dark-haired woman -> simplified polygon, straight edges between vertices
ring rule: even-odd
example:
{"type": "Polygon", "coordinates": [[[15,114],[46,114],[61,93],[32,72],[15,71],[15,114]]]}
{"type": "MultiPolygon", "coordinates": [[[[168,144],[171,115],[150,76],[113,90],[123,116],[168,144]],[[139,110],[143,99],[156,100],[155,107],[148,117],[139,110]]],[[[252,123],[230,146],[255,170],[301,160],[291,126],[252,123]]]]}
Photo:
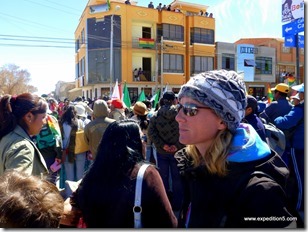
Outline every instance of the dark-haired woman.
{"type": "Polygon", "coordinates": [[[66,111],[63,114],[59,122],[62,135],[63,145],[62,161],[64,164],[65,168],[66,180],[75,181],[82,179],[85,169],[85,153],[75,154],[75,149],[76,143],[75,145],[76,132],[80,129],[84,129],[84,124],[82,119],[78,119],[77,114],[76,106],[73,105],[68,107],[66,111]],[[82,157],[76,157],[78,156],[84,156],[82,157]]]}
{"type": "Polygon", "coordinates": [[[17,96],[5,95],[0,99],[0,176],[8,169],[15,169],[26,172],[26,173],[39,176],[46,175],[48,171],[43,157],[38,149],[32,139],[33,136],[39,133],[44,123],[46,123],[46,113],[48,106],[47,102],[42,98],[36,95],[29,93],[24,93],[17,96]]]}
{"type": "MultiPolygon", "coordinates": [[[[73,194],[71,198],[71,204],[81,210],[85,222],[87,227],[102,228],[134,228],[134,215],[133,211],[135,194],[136,178],[139,169],[144,161],[144,157],[142,151],[141,130],[137,122],[131,119],[127,119],[111,123],[107,128],[100,143],[95,161],[83,179],[77,190],[73,194]]],[[[141,205],[142,207],[142,223],[144,228],[165,228],[177,226],[177,220],[173,212],[169,201],[161,178],[155,166],[151,165],[146,169],[143,180],[141,205]]]]}

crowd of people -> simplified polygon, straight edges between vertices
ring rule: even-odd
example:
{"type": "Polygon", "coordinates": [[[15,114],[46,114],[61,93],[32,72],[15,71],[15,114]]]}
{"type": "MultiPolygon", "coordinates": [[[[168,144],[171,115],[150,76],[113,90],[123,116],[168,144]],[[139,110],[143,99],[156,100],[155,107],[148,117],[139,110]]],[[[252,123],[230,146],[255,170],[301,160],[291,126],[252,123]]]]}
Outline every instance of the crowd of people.
{"type": "Polygon", "coordinates": [[[304,84],[292,86],[280,83],[273,88],[274,98],[261,112],[257,98],[247,94],[245,83],[235,71],[213,70],[194,75],[177,93],[165,89],[155,109],[149,100],[136,102],[128,109],[120,99],[86,101],[81,97],[71,100],[58,101],[53,98],[41,97],[27,92],[16,96],[4,95],[0,99],[0,226],[5,227],[134,228],[134,207],[136,180],[139,169],[145,163],[151,165],[146,169],[143,179],[141,207],[143,228],[217,228],[221,227],[236,228],[294,228],[303,226],[304,206],[304,84]],[[294,133],[282,157],[268,147],[263,121],[268,121],[285,131],[293,129],[294,133]],[[300,103],[292,104],[295,96],[300,103]],[[76,140],[80,135],[84,142],[76,140]]]}

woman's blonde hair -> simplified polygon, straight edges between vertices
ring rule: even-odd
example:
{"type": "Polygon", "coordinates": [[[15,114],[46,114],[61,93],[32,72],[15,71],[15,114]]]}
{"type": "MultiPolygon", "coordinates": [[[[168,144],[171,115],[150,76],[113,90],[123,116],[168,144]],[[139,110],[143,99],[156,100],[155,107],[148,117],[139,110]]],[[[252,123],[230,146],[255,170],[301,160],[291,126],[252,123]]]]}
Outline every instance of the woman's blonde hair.
{"type": "Polygon", "coordinates": [[[227,173],[227,166],[226,168],[227,160],[227,156],[229,151],[229,147],[233,136],[231,132],[228,129],[219,131],[216,137],[211,145],[207,150],[205,154],[201,154],[198,150],[195,145],[187,145],[187,151],[188,155],[192,158],[194,167],[204,164],[206,169],[212,174],[216,174],[220,176],[225,176],[227,173]]]}

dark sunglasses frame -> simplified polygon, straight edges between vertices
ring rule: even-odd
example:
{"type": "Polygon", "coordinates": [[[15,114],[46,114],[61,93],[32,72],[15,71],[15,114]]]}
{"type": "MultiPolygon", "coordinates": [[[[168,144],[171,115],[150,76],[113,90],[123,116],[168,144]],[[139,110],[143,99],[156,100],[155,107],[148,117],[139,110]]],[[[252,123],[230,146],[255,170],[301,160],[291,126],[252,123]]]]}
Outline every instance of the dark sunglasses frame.
{"type": "Polygon", "coordinates": [[[179,104],[176,105],[178,112],[182,109],[183,109],[184,114],[187,116],[195,116],[197,113],[199,109],[211,109],[210,107],[200,106],[195,105],[195,104],[190,103],[188,104],[183,104],[185,105],[179,104]]]}

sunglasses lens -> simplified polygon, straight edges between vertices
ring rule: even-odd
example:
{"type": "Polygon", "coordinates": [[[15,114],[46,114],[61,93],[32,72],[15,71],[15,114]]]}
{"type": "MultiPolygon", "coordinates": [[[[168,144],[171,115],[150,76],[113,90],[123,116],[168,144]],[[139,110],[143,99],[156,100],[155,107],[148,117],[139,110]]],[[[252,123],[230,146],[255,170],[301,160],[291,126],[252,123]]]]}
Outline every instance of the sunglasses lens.
{"type": "Polygon", "coordinates": [[[194,116],[196,115],[198,110],[197,107],[188,105],[184,105],[178,104],[177,107],[178,113],[182,108],[184,113],[187,116],[194,116]]]}
{"type": "Polygon", "coordinates": [[[197,113],[197,109],[195,108],[185,107],[184,105],[183,110],[185,114],[185,115],[190,116],[195,116],[197,113]]]}

